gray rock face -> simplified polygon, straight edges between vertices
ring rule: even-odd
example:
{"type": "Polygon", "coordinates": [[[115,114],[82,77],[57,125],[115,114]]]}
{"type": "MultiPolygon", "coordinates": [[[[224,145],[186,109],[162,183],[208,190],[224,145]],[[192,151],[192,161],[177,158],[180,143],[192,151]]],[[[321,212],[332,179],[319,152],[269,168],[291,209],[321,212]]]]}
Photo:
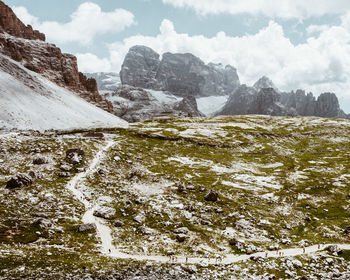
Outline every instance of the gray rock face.
{"type": "Polygon", "coordinates": [[[322,93],[318,98],[316,103],[315,114],[317,116],[326,117],[345,118],[346,116],[345,114],[340,108],[339,102],[337,96],[333,93],[322,93]]]}
{"type": "Polygon", "coordinates": [[[173,108],[177,111],[183,112],[185,114],[190,117],[199,116],[204,116],[198,109],[197,102],[195,98],[196,97],[191,96],[185,97],[184,96],[183,100],[178,103],[177,102],[173,108]]]}
{"type": "Polygon", "coordinates": [[[166,104],[159,101],[147,91],[141,88],[125,85],[118,88],[115,92],[106,94],[103,96],[114,104],[115,113],[117,116],[129,122],[139,122],[157,117],[170,116],[178,117],[179,116],[202,116],[198,109],[196,99],[193,97],[186,97],[181,101],[177,101],[176,97],[172,102],[166,104]]]}
{"type": "Polygon", "coordinates": [[[151,89],[167,91],[182,97],[191,96],[199,97],[202,96],[227,95],[233,92],[240,84],[236,69],[228,64],[225,68],[220,64],[215,64],[211,63],[207,65],[199,58],[189,53],[183,54],[177,54],[167,53],[163,54],[161,62],[159,59],[159,55],[150,48],[142,46],[134,46],[129,51],[124,61],[120,74],[122,84],[151,89]]]}
{"type": "Polygon", "coordinates": [[[154,51],[150,48],[143,46],[133,46],[129,51],[124,60],[120,73],[120,78],[123,84],[130,85],[136,87],[149,88],[156,89],[158,84],[155,79],[158,69],[160,62],[159,58],[159,54],[154,51]]]}
{"type": "Polygon", "coordinates": [[[255,83],[253,87],[248,87],[245,85],[240,86],[230,97],[224,107],[215,115],[234,115],[257,114],[280,116],[316,116],[323,117],[346,118],[348,117],[340,108],[338,100],[335,94],[331,93],[323,93],[316,99],[312,93],[305,94],[305,91],[299,90],[290,93],[280,92],[276,89],[272,81],[265,76],[255,83]]]}
{"type": "Polygon", "coordinates": [[[277,89],[272,81],[268,77],[264,76],[258,80],[253,86],[253,87],[256,91],[260,91],[261,89],[268,88],[272,88],[276,90],[278,90],[277,89]]]}

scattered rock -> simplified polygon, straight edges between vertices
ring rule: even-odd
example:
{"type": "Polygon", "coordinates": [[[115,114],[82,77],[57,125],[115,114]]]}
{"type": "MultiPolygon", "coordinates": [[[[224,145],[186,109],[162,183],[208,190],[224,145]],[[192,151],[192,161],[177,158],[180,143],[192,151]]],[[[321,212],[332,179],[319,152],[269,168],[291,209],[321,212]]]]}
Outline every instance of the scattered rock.
{"type": "Polygon", "coordinates": [[[142,213],[140,213],[136,216],[135,216],[133,220],[137,223],[141,224],[145,222],[146,218],[144,214],[142,213]]]}
{"type": "Polygon", "coordinates": [[[231,238],[229,241],[229,244],[232,246],[236,246],[238,242],[239,241],[235,238],[231,238]]]}
{"type": "Polygon", "coordinates": [[[69,165],[65,164],[61,164],[60,166],[60,170],[68,172],[72,170],[72,167],[69,165]]]}
{"type": "Polygon", "coordinates": [[[116,227],[123,227],[125,224],[123,221],[119,220],[115,220],[113,225],[116,227]]]}
{"type": "Polygon", "coordinates": [[[82,136],[86,137],[95,138],[104,139],[104,134],[101,132],[91,132],[93,131],[86,133],[82,136]]]}
{"type": "Polygon", "coordinates": [[[60,172],[56,175],[58,175],[58,177],[63,178],[67,178],[71,177],[71,174],[68,172],[60,172]]]}
{"type": "Polygon", "coordinates": [[[177,234],[176,237],[177,241],[181,243],[183,243],[186,239],[186,235],[184,234],[177,234]]]}
{"type": "Polygon", "coordinates": [[[219,196],[217,192],[213,190],[210,190],[206,195],[204,199],[206,200],[204,201],[208,201],[215,202],[218,200],[218,196],[219,196]]]}
{"type": "Polygon", "coordinates": [[[46,157],[38,157],[33,160],[33,164],[38,165],[42,165],[47,163],[48,161],[46,157]]]}
{"type": "Polygon", "coordinates": [[[116,210],[114,208],[108,207],[102,207],[100,208],[95,210],[93,214],[94,216],[99,217],[105,219],[110,219],[116,214],[116,210]]]}
{"type": "Polygon", "coordinates": [[[36,225],[37,225],[42,229],[47,229],[51,227],[52,225],[51,221],[47,219],[43,218],[38,218],[40,219],[36,219],[33,224],[36,225]]]}
{"type": "Polygon", "coordinates": [[[181,267],[184,271],[189,273],[190,274],[194,274],[198,272],[196,271],[198,271],[196,266],[194,265],[187,266],[185,265],[181,265],[181,267]]]}
{"type": "Polygon", "coordinates": [[[189,231],[187,227],[180,227],[182,228],[178,228],[174,230],[174,233],[177,234],[184,234],[184,235],[188,234],[189,231]]]}
{"type": "Polygon", "coordinates": [[[85,156],[85,152],[81,149],[70,149],[66,151],[66,160],[70,163],[74,165],[76,165],[81,163],[85,156]]]}
{"type": "Polygon", "coordinates": [[[33,178],[30,175],[26,174],[20,174],[10,179],[7,183],[6,188],[10,189],[26,187],[26,186],[30,186],[33,182],[33,178]]]}
{"type": "Polygon", "coordinates": [[[145,235],[152,235],[154,232],[155,231],[151,229],[144,226],[141,226],[139,229],[142,234],[145,235]]]}
{"type": "Polygon", "coordinates": [[[350,226],[347,226],[344,231],[345,236],[346,235],[350,235],[350,226]]]}
{"type": "Polygon", "coordinates": [[[92,231],[96,231],[97,228],[95,223],[90,223],[86,224],[83,224],[79,226],[78,231],[79,232],[85,232],[92,231]]]}

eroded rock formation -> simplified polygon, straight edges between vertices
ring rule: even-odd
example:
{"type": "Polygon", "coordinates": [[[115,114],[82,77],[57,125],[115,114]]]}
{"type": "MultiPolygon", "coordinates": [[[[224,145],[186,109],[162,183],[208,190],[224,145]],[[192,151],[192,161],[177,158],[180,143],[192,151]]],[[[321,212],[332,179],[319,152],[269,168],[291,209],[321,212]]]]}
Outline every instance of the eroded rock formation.
{"type": "Polygon", "coordinates": [[[98,91],[95,79],[87,79],[83,74],[78,71],[77,60],[75,56],[68,54],[63,54],[59,48],[54,45],[45,42],[45,35],[35,30],[30,26],[24,25],[16,16],[12,10],[0,0],[0,52],[5,55],[20,63],[30,70],[40,74],[60,86],[65,87],[74,92],[86,100],[109,112],[113,112],[113,107],[111,103],[101,97],[98,91]]]}

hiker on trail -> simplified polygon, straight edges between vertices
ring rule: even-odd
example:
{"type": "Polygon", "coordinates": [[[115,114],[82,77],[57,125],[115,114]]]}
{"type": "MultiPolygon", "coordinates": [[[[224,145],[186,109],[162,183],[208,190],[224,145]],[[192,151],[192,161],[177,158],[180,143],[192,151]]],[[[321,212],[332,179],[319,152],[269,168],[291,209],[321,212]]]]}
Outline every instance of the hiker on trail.
{"type": "Polygon", "coordinates": [[[186,255],[186,265],[188,262],[188,257],[186,255]]]}
{"type": "Polygon", "coordinates": [[[268,252],[265,253],[265,258],[269,257],[268,256],[268,252]]]}
{"type": "Polygon", "coordinates": [[[307,252],[306,251],[305,247],[303,247],[303,253],[307,252]]]}
{"type": "Polygon", "coordinates": [[[109,253],[111,253],[111,249],[109,249],[109,253]]]}

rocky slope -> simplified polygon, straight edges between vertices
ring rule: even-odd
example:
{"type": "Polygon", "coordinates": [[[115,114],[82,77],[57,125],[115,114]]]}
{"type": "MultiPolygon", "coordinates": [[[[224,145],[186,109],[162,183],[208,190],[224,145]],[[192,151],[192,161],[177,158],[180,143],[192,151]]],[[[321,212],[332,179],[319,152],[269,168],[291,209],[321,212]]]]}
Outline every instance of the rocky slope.
{"type": "Polygon", "coordinates": [[[42,76],[34,72],[29,70],[19,63],[1,54],[0,55],[0,129],[33,129],[37,130],[58,129],[78,129],[96,127],[112,127],[127,126],[126,122],[99,108],[81,98],[75,93],[63,87],[61,87],[42,76]]]}
{"type": "Polygon", "coordinates": [[[62,87],[65,87],[74,92],[86,100],[109,112],[113,112],[113,108],[111,104],[102,98],[98,92],[97,85],[95,80],[86,78],[83,74],[78,71],[77,60],[75,56],[68,54],[63,54],[59,48],[52,44],[46,43],[44,34],[40,33],[39,31],[33,30],[31,26],[25,26],[16,16],[11,9],[4,2],[0,1],[0,52],[20,63],[25,67],[33,72],[38,73],[62,87]]]}
{"type": "Polygon", "coordinates": [[[151,119],[157,117],[174,116],[172,117],[181,116],[193,117],[204,116],[198,109],[196,99],[193,97],[186,97],[181,100],[170,94],[162,92],[157,92],[146,90],[140,88],[124,85],[125,86],[118,87],[114,92],[107,92],[103,94],[104,98],[112,102],[115,111],[115,115],[129,122],[137,122],[151,119]],[[159,94],[163,96],[163,98],[159,98],[159,94]]]}
{"type": "Polygon", "coordinates": [[[162,59],[160,60],[160,55],[148,47],[142,46],[134,46],[129,51],[124,60],[120,73],[121,81],[124,84],[149,89],[168,91],[176,95],[184,97],[189,96],[199,97],[201,96],[224,95],[229,94],[240,85],[236,69],[229,65],[225,67],[219,64],[215,64],[211,63],[207,65],[197,57],[191,54],[178,54],[166,53],[162,55],[162,59]]]}

